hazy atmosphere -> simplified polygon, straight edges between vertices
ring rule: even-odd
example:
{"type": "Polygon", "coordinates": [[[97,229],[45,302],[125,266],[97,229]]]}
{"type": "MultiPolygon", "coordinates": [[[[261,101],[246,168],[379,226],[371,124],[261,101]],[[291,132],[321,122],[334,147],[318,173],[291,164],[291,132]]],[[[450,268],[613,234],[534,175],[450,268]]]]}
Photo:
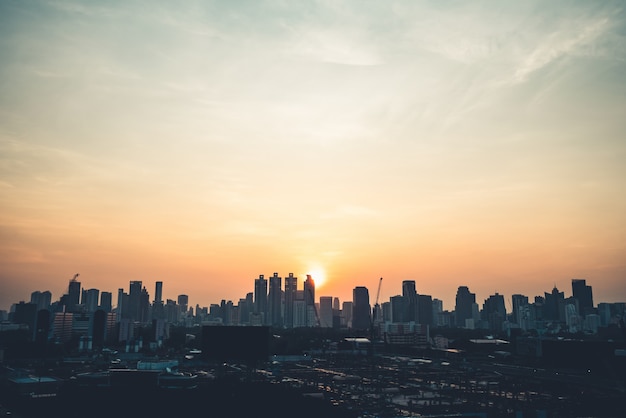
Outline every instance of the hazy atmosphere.
{"type": "Polygon", "coordinates": [[[51,290],[54,301],[67,291],[68,280],[77,272],[84,287],[115,292],[133,280],[142,280],[151,293],[157,280],[164,281],[164,298],[188,293],[191,306],[243,298],[259,274],[295,274],[303,280],[309,272],[321,283],[316,295],[351,300],[354,286],[368,286],[371,300],[382,275],[381,300],[401,292],[401,280],[417,280],[417,291],[444,300],[444,308],[452,310],[457,286],[468,285],[480,303],[492,293],[538,295],[556,286],[571,296],[571,278],[584,278],[593,288],[594,302],[626,301],[626,15],[623,2],[552,2],[280,1],[191,2],[125,1],[116,2],[0,1],[0,310],[29,297],[33,290],[51,290]]]}

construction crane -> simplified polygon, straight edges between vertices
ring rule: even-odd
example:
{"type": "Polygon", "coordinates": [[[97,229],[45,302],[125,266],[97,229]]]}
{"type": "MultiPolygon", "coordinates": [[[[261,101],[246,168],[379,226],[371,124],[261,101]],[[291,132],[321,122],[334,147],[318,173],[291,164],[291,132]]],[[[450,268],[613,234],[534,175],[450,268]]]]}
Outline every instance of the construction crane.
{"type": "Polygon", "coordinates": [[[73,282],[75,282],[79,276],[79,275],[80,274],[76,273],[71,280],[73,282]]]}

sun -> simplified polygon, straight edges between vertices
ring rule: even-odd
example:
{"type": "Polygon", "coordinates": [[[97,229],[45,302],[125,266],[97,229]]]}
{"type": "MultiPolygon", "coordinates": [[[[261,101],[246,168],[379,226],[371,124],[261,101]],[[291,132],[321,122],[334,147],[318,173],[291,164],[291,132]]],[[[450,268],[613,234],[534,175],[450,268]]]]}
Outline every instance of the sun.
{"type": "Polygon", "coordinates": [[[309,269],[307,273],[306,274],[311,276],[312,277],[315,284],[316,289],[322,286],[323,286],[326,281],[326,274],[324,269],[318,266],[309,269]]]}

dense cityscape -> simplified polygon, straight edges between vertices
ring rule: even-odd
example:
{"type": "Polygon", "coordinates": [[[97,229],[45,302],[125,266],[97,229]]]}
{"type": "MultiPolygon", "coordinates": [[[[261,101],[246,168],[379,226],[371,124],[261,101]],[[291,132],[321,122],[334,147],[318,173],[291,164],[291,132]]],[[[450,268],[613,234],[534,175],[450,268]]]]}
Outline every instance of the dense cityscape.
{"type": "Polygon", "coordinates": [[[254,289],[236,302],[225,300],[206,307],[188,305],[189,295],[163,300],[163,281],[155,282],[153,298],[142,281],[130,281],[128,292],[119,288],[115,306],[112,292],[84,288],[78,274],[69,280],[67,292],[54,302],[50,291],[34,291],[29,302],[21,301],[0,312],[0,360],[3,364],[2,379],[7,393],[20,394],[3,400],[24,416],[36,416],[44,402],[58,402],[52,407],[63,408],[68,391],[88,391],[84,399],[118,388],[140,387],[177,393],[194,393],[234,385],[231,391],[253,390],[269,399],[288,389],[295,402],[305,396],[313,404],[309,410],[344,416],[450,416],[455,413],[475,413],[479,416],[574,416],[573,412],[615,417],[618,401],[625,392],[624,370],[626,356],[624,316],[626,303],[594,303],[592,288],[584,279],[572,279],[571,297],[556,288],[539,296],[492,294],[480,306],[468,286],[458,286],[454,311],[444,310],[442,301],[430,295],[418,294],[415,280],[404,280],[397,295],[380,302],[381,277],[374,292],[364,286],[355,286],[351,302],[328,296],[316,296],[314,277],[307,276],[300,290],[297,277],[290,273],[284,279],[276,272],[267,279],[262,275],[254,280],[254,289]],[[142,373],[142,379],[122,377],[121,371],[142,373]],[[144,375],[149,372],[159,372],[153,380],[144,375]],[[601,398],[604,408],[591,408],[601,398]]]}
{"type": "Polygon", "coordinates": [[[316,299],[315,279],[308,274],[299,290],[298,278],[291,272],[284,279],[275,273],[267,279],[263,274],[254,280],[254,289],[236,302],[225,300],[209,306],[189,306],[189,296],[183,294],[174,299],[163,300],[163,281],[157,281],[154,286],[153,302],[143,281],[130,281],[128,292],[121,288],[117,291],[117,305],[113,305],[113,292],[84,288],[77,273],[69,282],[67,292],[53,303],[51,291],[33,291],[29,302],[21,301],[12,305],[9,312],[0,310],[3,330],[28,327],[32,339],[38,338],[37,332],[44,333],[40,338],[64,343],[77,336],[94,339],[99,343],[115,344],[135,341],[135,328],[154,323],[156,331],[153,341],[161,343],[168,338],[168,328],[172,325],[233,325],[270,326],[275,329],[309,327],[361,330],[369,330],[373,326],[377,333],[392,335],[391,324],[412,324],[430,329],[445,328],[482,329],[498,334],[517,330],[545,335],[565,333],[596,335],[599,329],[619,325],[623,319],[626,303],[599,303],[594,306],[592,287],[583,279],[572,279],[571,297],[555,288],[541,296],[532,297],[514,293],[509,299],[497,292],[485,299],[481,307],[468,286],[458,286],[455,308],[451,311],[443,310],[443,302],[435,297],[418,293],[415,280],[404,280],[397,296],[393,296],[387,301],[379,301],[381,278],[374,298],[367,286],[354,287],[352,301],[343,301],[331,296],[320,296],[316,299]],[[104,321],[101,335],[92,334],[96,316],[104,321]]]}

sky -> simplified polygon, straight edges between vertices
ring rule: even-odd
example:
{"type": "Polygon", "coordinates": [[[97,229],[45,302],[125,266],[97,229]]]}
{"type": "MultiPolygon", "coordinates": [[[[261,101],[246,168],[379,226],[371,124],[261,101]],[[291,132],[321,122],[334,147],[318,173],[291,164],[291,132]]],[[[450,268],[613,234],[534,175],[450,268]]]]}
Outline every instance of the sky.
{"type": "Polygon", "coordinates": [[[68,281],[78,272],[83,287],[114,292],[139,279],[153,296],[155,281],[162,281],[165,299],[188,293],[192,307],[245,297],[260,274],[298,275],[300,288],[307,272],[319,280],[316,295],[351,300],[354,286],[368,286],[373,304],[381,276],[380,302],[401,293],[401,280],[416,280],[417,291],[444,300],[444,309],[453,310],[457,286],[468,285],[480,305],[491,293],[541,295],[556,286],[570,296],[572,278],[584,278],[593,288],[595,303],[626,301],[626,7],[623,2],[555,1],[281,1],[82,1],[0,1],[0,310],[30,298],[30,292],[50,290],[54,301],[67,291],[68,281]]]}

